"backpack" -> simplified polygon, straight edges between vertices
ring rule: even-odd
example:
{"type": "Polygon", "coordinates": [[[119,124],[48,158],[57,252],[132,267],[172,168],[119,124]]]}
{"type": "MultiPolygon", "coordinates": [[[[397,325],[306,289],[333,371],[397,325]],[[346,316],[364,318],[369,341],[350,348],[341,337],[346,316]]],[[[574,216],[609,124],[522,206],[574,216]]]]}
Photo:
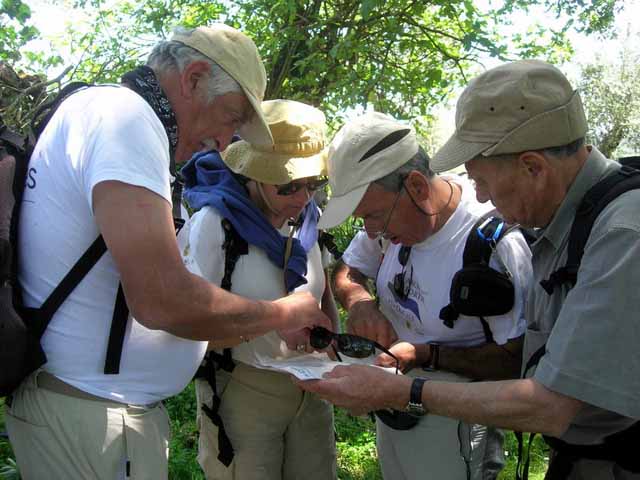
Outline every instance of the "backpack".
{"type": "MultiPolygon", "coordinates": [[[[606,176],[587,191],[580,202],[569,234],[567,260],[564,266],[555,271],[546,279],[539,282],[548,295],[553,295],[557,287],[567,283],[570,288],[575,286],[584,249],[595,221],[608,204],[627,191],[640,188],[640,156],[619,158],[622,167],[606,176]]],[[[605,438],[603,443],[595,445],[574,445],[550,436],[543,436],[544,440],[556,452],[549,465],[547,476],[551,480],[568,478],[574,463],[582,458],[612,461],[626,470],[640,474],[640,458],[635,450],[640,434],[640,422],[636,422],[628,428],[605,438]]],[[[527,455],[522,475],[519,474],[522,454],[522,432],[516,432],[518,443],[518,465],[516,478],[526,480],[528,476],[529,455],[527,455]]],[[[530,356],[523,372],[523,379],[529,369],[537,365],[546,351],[546,343],[530,356]]],[[[529,439],[529,448],[535,434],[530,434],[529,439]]]]}
{"type": "Polygon", "coordinates": [[[488,266],[493,253],[501,261],[496,251],[497,243],[518,226],[506,224],[502,218],[496,215],[496,210],[486,213],[476,221],[468,234],[463,253],[463,267],[453,275],[450,290],[450,303],[441,309],[439,316],[446,327],[454,328],[454,323],[461,314],[480,318],[485,338],[487,343],[493,343],[494,339],[488,323],[484,317],[505,314],[512,310],[515,300],[515,291],[512,280],[512,275],[503,263],[504,273],[488,266]]]}
{"type": "MultiPolygon", "coordinates": [[[[22,290],[18,280],[17,252],[19,247],[17,240],[21,201],[27,180],[29,160],[38,138],[62,102],[70,95],[91,85],[84,82],[72,82],[65,86],[56,97],[41,106],[36,112],[32,126],[33,135],[20,135],[10,130],[0,120],[0,211],[0,365],[11,366],[0,369],[0,397],[9,395],[27,376],[46,363],[46,356],[40,344],[40,340],[54,314],[107,250],[106,245],[101,235],[92,243],[41,305],[36,308],[24,307],[22,300],[22,290]],[[2,225],[11,225],[8,229],[2,225]]],[[[118,374],[129,310],[128,310],[121,283],[118,289],[108,343],[104,374],[118,374]]],[[[181,182],[174,181],[172,192],[174,223],[178,232],[184,222],[180,217],[181,182]]],[[[172,156],[170,168],[171,174],[178,180],[172,156]]]]}

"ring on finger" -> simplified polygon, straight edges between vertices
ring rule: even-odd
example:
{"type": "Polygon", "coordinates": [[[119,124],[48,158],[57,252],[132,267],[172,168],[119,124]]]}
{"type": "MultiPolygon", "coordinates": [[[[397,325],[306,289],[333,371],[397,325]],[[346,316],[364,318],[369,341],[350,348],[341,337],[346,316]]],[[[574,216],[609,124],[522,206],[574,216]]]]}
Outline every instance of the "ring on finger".
{"type": "Polygon", "coordinates": [[[306,345],[304,344],[299,344],[296,346],[296,350],[301,353],[302,353],[306,351],[306,345]]]}

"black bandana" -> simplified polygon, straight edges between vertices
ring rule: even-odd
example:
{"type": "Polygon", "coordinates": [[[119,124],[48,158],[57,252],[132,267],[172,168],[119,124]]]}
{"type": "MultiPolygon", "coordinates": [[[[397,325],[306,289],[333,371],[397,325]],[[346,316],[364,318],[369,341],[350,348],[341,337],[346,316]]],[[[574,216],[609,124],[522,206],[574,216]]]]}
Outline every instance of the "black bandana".
{"type": "Polygon", "coordinates": [[[172,159],[172,165],[178,141],[178,129],[175,114],[155,75],[154,71],[149,66],[141,66],[127,73],[121,78],[121,83],[138,94],[148,103],[160,120],[164,127],[169,141],[170,158],[172,159]]]}

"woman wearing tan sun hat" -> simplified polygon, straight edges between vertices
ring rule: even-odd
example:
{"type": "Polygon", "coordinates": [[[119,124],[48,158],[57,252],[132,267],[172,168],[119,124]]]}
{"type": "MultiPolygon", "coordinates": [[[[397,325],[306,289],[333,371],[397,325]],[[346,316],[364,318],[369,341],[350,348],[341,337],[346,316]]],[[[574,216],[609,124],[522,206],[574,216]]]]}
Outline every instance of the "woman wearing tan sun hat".
{"type": "MultiPolygon", "coordinates": [[[[291,292],[308,291],[322,304],[322,310],[337,324],[337,315],[325,268],[329,261],[318,246],[318,208],[313,199],[314,192],[325,184],[326,124],[324,115],[317,109],[295,101],[274,100],[263,102],[262,107],[274,140],[274,145],[251,144],[244,141],[235,142],[223,153],[224,163],[216,151],[203,153],[193,158],[182,171],[186,181],[185,198],[193,209],[198,209],[189,222],[188,243],[182,246],[184,260],[190,270],[240,295],[254,299],[270,300],[282,297],[291,292]],[[230,274],[229,260],[232,249],[237,260],[230,274]]],[[[307,344],[301,344],[289,349],[276,331],[235,345],[227,354],[235,366],[231,373],[221,369],[215,372],[216,400],[210,382],[203,378],[196,381],[200,435],[198,459],[208,479],[336,479],[336,464],[332,408],[316,396],[305,393],[291,382],[289,375],[261,368],[261,360],[315,354],[307,344]],[[210,408],[220,401],[219,410],[210,408]]]]}

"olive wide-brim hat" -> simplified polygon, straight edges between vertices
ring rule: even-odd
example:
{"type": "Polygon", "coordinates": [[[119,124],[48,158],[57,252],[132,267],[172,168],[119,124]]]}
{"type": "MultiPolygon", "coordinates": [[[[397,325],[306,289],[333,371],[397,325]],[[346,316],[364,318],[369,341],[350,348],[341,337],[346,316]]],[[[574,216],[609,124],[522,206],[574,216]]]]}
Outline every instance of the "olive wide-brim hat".
{"type": "Polygon", "coordinates": [[[222,154],[223,160],[232,171],[259,182],[268,184],[281,185],[302,178],[326,175],[326,118],[320,110],[300,102],[289,100],[272,100],[262,102],[261,107],[273,138],[274,144],[252,143],[242,140],[231,144],[222,154]]]}
{"type": "Polygon", "coordinates": [[[455,120],[455,132],[440,150],[435,153],[430,164],[432,170],[438,173],[453,169],[480,155],[489,156],[514,153],[563,146],[584,137],[587,131],[587,121],[579,94],[571,86],[564,74],[553,65],[539,60],[523,60],[504,64],[485,72],[471,81],[457,102],[455,120]]]}

